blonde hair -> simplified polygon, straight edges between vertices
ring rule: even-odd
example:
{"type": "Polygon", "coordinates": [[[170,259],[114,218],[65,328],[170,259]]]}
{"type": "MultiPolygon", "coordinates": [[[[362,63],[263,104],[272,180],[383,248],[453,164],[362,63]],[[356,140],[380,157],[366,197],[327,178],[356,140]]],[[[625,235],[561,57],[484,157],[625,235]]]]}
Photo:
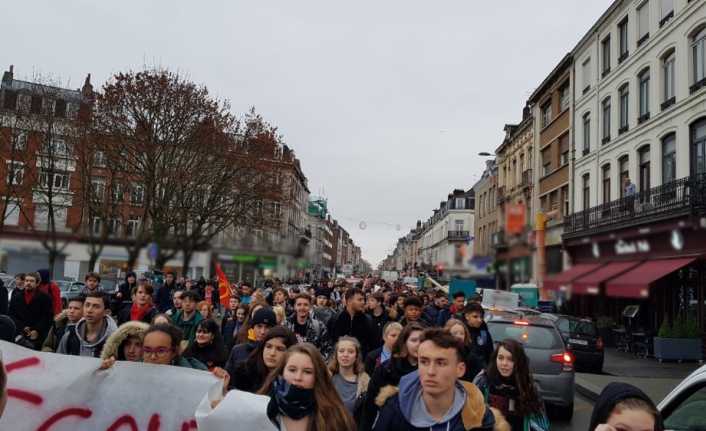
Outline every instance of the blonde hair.
{"type": "Polygon", "coordinates": [[[383,329],[383,337],[388,335],[388,333],[392,330],[398,330],[400,333],[403,329],[403,327],[400,323],[392,321],[385,324],[385,325],[383,329]]]}
{"type": "Polygon", "coordinates": [[[286,317],[285,309],[282,306],[278,305],[273,307],[272,308],[276,316],[277,322],[277,324],[282,324],[286,317]]]}

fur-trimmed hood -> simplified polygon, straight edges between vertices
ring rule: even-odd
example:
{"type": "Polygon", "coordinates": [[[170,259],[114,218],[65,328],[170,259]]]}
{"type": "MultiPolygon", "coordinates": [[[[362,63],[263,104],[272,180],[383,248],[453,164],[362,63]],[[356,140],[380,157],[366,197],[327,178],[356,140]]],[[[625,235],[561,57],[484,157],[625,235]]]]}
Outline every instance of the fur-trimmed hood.
{"type": "Polygon", "coordinates": [[[136,336],[143,338],[145,333],[149,327],[148,324],[138,321],[130,321],[123,324],[112,334],[108,338],[101,353],[101,359],[106,359],[110,357],[116,357],[117,359],[119,346],[129,337],[136,336]]]}
{"type": "Polygon", "coordinates": [[[357,386],[356,396],[359,397],[366,393],[367,393],[368,386],[370,381],[370,379],[369,375],[365,372],[361,372],[358,376],[357,381],[358,381],[357,386]]]}

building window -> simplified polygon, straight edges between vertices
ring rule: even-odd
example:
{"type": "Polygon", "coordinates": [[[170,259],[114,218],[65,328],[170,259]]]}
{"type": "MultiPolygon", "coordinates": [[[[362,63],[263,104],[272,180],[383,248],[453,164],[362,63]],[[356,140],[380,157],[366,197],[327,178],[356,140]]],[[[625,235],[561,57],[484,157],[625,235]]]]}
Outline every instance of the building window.
{"type": "Polygon", "coordinates": [[[696,91],[702,87],[706,86],[706,26],[704,26],[693,36],[692,41],[693,82],[694,83],[691,88],[692,93],[696,91]]]}
{"type": "Polygon", "coordinates": [[[543,128],[547,126],[551,121],[552,117],[551,106],[551,100],[547,102],[541,107],[541,127],[543,128]]]}
{"type": "Polygon", "coordinates": [[[692,124],[690,128],[690,136],[692,152],[692,174],[706,174],[706,117],[704,117],[692,124]]]}
{"type": "Polygon", "coordinates": [[[67,105],[66,101],[61,99],[57,99],[54,103],[54,115],[57,117],[61,118],[65,118],[66,117],[67,105]]]}
{"type": "Polygon", "coordinates": [[[649,39],[649,1],[646,1],[637,7],[637,18],[638,40],[637,45],[640,46],[649,39]]]}
{"type": "Polygon", "coordinates": [[[24,130],[19,130],[14,133],[14,137],[13,146],[12,150],[17,151],[23,151],[27,148],[28,131],[24,130]]]}
{"type": "Polygon", "coordinates": [[[101,200],[104,198],[105,186],[105,181],[99,178],[95,178],[91,180],[91,191],[93,195],[91,199],[101,200]]]}
{"type": "Polygon", "coordinates": [[[135,238],[137,235],[139,230],[140,222],[140,218],[138,217],[132,216],[134,217],[130,217],[127,221],[125,232],[127,237],[131,238],[135,238]]]}
{"type": "Polygon", "coordinates": [[[626,83],[619,88],[619,101],[620,105],[619,120],[619,134],[626,132],[629,128],[629,84],[626,83]]]}
{"type": "Polygon", "coordinates": [[[619,38],[619,64],[627,58],[629,54],[628,41],[628,17],[626,17],[618,24],[619,38]]]}
{"type": "Polygon", "coordinates": [[[586,113],[583,117],[583,154],[585,155],[590,152],[590,113],[586,113]]]}
{"type": "Polygon", "coordinates": [[[123,189],[122,184],[118,183],[113,183],[111,192],[111,196],[112,200],[114,203],[123,201],[124,190],[123,189]]]}
{"type": "Polygon", "coordinates": [[[660,27],[667,23],[674,15],[673,0],[661,0],[661,8],[660,23],[660,27]]]}
{"type": "Polygon", "coordinates": [[[671,133],[662,139],[662,184],[668,183],[676,179],[676,141],[674,133],[671,133]]]}
{"type": "Polygon", "coordinates": [[[30,113],[35,114],[41,114],[42,112],[42,101],[43,101],[42,97],[37,95],[33,95],[32,97],[31,95],[30,113]]]}
{"type": "Polygon", "coordinates": [[[602,143],[604,144],[610,141],[611,135],[611,100],[608,96],[602,103],[602,143]]]}
{"type": "Polygon", "coordinates": [[[569,109],[570,103],[570,86],[568,81],[559,89],[560,97],[560,111],[562,112],[569,109]]]}
{"type": "Polygon", "coordinates": [[[121,223],[119,219],[117,218],[112,218],[108,220],[108,234],[112,236],[118,236],[120,232],[120,227],[121,223]]]}
{"type": "Polygon", "coordinates": [[[587,93],[590,89],[591,84],[590,61],[590,56],[582,64],[582,68],[583,90],[583,94],[587,93]]]}
{"type": "Polygon", "coordinates": [[[4,226],[19,226],[19,217],[21,210],[19,202],[12,200],[8,201],[5,209],[4,222],[4,226]]]}
{"type": "Polygon", "coordinates": [[[584,174],[582,179],[583,183],[583,209],[586,210],[591,207],[590,206],[590,174],[584,174]]]}
{"type": "Polygon", "coordinates": [[[650,145],[645,145],[638,150],[639,158],[639,183],[640,191],[643,192],[650,190],[650,145]]]}
{"type": "Polygon", "coordinates": [[[624,189],[625,179],[629,178],[629,157],[626,155],[618,159],[619,170],[620,180],[619,188],[620,192],[620,198],[623,198],[625,190],[624,189]]]}
{"type": "Polygon", "coordinates": [[[18,96],[16,92],[11,90],[5,90],[4,93],[3,108],[9,110],[15,110],[16,108],[18,96]]]}
{"type": "Polygon", "coordinates": [[[40,173],[40,185],[46,189],[69,191],[69,173],[65,172],[57,172],[42,170],[40,173]]]}
{"type": "Polygon", "coordinates": [[[14,161],[6,161],[7,169],[6,185],[20,185],[23,183],[24,173],[24,165],[22,162],[14,161]]]}
{"type": "Polygon", "coordinates": [[[650,73],[649,69],[645,69],[640,73],[638,77],[639,85],[639,113],[638,124],[648,120],[650,118],[649,99],[649,93],[650,73]]]}
{"type": "Polygon", "coordinates": [[[139,205],[143,204],[144,200],[144,186],[137,184],[133,184],[130,191],[130,201],[132,205],[139,205]]]}
{"type": "Polygon", "coordinates": [[[465,198],[456,198],[455,201],[455,208],[458,209],[465,209],[465,198]]]}
{"type": "Polygon", "coordinates": [[[609,34],[601,43],[602,55],[602,77],[608,75],[611,69],[611,38],[609,34]]]}
{"type": "MultiPolygon", "coordinates": [[[[50,230],[50,225],[49,208],[45,205],[38,205],[35,210],[35,228],[37,229],[50,230]]],[[[52,206],[52,210],[54,226],[54,231],[60,231],[65,230],[66,226],[67,207],[52,206]]]]}
{"type": "MultiPolygon", "coordinates": [[[[570,204],[568,186],[564,186],[561,191],[562,197],[562,217],[566,218],[569,214],[569,206],[570,204]]],[[[529,215],[529,210],[528,213],[529,215]]]]}
{"type": "Polygon", "coordinates": [[[569,133],[565,133],[559,140],[560,156],[560,166],[568,165],[569,161],[569,133]]]}
{"type": "Polygon", "coordinates": [[[91,222],[91,226],[90,227],[92,235],[97,236],[97,235],[101,235],[101,218],[99,217],[93,217],[91,222]]]}
{"type": "Polygon", "coordinates": [[[542,154],[542,159],[543,175],[547,175],[551,172],[552,168],[551,157],[551,148],[547,148],[542,151],[541,156],[542,154]]]}
{"type": "Polygon", "coordinates": [[[93,158],[93,162],[95,167],[105,167],[106,165],[106,157],[105,152],[99,150],[94,152],[93,158]]]}
{"type": "Polygon", "coordinates": [[[675,54],[673,50],[671,53],[664,57],[662,62],[663,80],[663,98],[662,109],[665,109],[675,103],[675,54]]]}
{"type": "Polygon", "coordinates": [[[455,230],[458,232],[460,232],[464,230],[464,221],[462,220],[455,220],[455,230]]]}
{"type": "Polygon", "coordinates": [[[611,189],[610,170],[610,164],[607,164],[602,167],[602,186],[603,202],[604,204],[610,202],[611,198],[610,187],[611,189]]]}

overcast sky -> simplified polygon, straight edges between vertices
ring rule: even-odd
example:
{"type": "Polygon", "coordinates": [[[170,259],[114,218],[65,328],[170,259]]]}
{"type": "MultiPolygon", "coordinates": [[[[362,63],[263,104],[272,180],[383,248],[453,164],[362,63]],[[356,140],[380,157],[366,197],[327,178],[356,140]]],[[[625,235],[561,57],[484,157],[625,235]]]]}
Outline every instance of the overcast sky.
{"type": "Polygon", "coordinates": [[[363,248],[363,257],[375,264],[394,248],[396,240],[408,231],[418,219],[426,219],[453,188],[471,188],[485,165],[478,152],[493,151],[502,141],[504,124],[518,122],[526,98],[608,7],[610,0],[420,1],[413,0],[339,1],[268,0],[252,1],[25,1],[6,4],[1,29],[3,70],[14,63],[17,78],[30,78],[35,71],[53,75],[76,89],[90,72],[97,88],[115,72],[157,65],[184,72],[220,97],[229,99],[236,114],[246,111],[252,105],[280,130],[301,160],[312,194],[325,193],[332,213],[363,248]]]}

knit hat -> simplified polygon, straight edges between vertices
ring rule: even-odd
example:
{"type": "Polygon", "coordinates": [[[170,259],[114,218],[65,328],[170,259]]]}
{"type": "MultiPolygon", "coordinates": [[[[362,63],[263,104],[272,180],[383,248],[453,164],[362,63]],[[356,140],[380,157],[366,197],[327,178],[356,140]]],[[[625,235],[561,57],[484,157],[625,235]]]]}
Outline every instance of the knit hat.
{"type": "MultiPolygon", "coordinates": [[[[622,401],[628,399],[639,399],[644,401],[656,411],[657,411],[655,404],[645,393],[638,388],[627,383],[613,382],[608,385],[604,388],[594,406],[589,427],[589,431],[593,431],[599,425],[607,422],[616,405],[622,401]]],[[[654,431],[663,431],[663,426],[661,416],[659,413],[655,419],[654,431]]]]}
{"type": "Polygon", "coordinates": [[[252,321],[252,326],[259,324],[265,324],[271,327],[277,325],[276,316],[272,309],[268,308],[262,308],[257,310],[254,315],[252,321]]]}
{"type": "Polygon", "coordinates": [[[327,288],[317,288],[315,291],[315,295],[316,297],[320,296],[324,296],[328,299],[330,299],[331,295],[331,290],[327,288]]]}

